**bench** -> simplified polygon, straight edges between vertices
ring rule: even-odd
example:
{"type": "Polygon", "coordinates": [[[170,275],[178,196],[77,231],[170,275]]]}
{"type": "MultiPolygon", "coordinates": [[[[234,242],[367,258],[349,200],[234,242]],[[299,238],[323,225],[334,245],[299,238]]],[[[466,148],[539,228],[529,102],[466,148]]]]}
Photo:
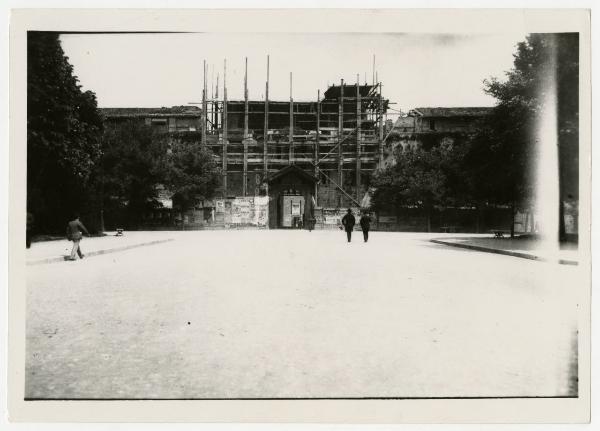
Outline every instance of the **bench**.
{"type": "Polygon", "coordinates": [[[510,231],[498,229],[493,229],[495,230],[490,231],[494,233],[494,238],[499,239],[504,238],[504,235],[510,235],[510,231]]]}

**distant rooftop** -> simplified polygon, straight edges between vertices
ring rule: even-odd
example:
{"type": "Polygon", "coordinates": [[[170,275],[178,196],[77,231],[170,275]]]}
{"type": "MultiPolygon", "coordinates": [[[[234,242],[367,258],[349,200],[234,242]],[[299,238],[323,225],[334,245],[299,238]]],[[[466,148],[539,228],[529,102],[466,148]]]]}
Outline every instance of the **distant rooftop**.
{"type": "Polygon", "coordinates": [[[494,107],[419,107],[409,111],[409,115],[413,116],[432,117],[440,118],[441,117],[480,117],[490,115],[494,107]]]}
{"type": "Polygon", "coordinates": [[[106,118],[128,118],[151,117],[163,117],[167,116],[178,117],[197,117],[201,115],[201,109],[196,106],[174,106],[169,108],[165,107],[155,108],[98,108],[106,118]]]}

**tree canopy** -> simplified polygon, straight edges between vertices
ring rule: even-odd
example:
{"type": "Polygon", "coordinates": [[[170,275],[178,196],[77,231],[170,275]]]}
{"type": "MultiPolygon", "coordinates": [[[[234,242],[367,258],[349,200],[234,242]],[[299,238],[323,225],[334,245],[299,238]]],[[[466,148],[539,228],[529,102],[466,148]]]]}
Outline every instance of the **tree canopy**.
{"type": "Polygon", "coordinates": [[[197,198],[211,199],[220,183],[219,176],[219,171],[211,153],[195,145],[174,141],[164,164],[164,184],[173,194],[173,202],[183,212],[193,206],[197,198]]]}
{"type": "Polygon", "coordinates": [[[502,81],[496,78],[484,81],[484,91],[498,101],[491,114],[477,126],[475,132],[457,140],[450,151],[444,148],[442,134],[430,136],[424,133],[415,138],[421,141],[421,148],[414,152],[398,151],[395,155],[395,165],[379,171],[374,177],[373,202],[376,210],[389,210],[404,205],[418,206],[426,209],[436,205],[477,205],[481,207],[487,204],[509,205],[514,208],[528,208],[534,199],[539,136],[537,128],[547,109],[557,109],[556,129],[559,147],[559,174],[561,197],[560,210],[565,199],[577,200],[578,187],[578,35],[569,33],[555,34],[531,34],[517,46],[513,67],[502,81]],[[552,90],[556,91],[556,107],[548,107],[545,103],[546,95],[552,90]]]}
{"type": "Polygon", "coordinates": [[[142,223],[144,214],[162,205],[157,199],[158,185],[162,185],[172,196],[174,205],[184,212],[193,207],[197,198],[211,199],[219,184],[218,170],[210,153],[201,149],[197,142],[190,142],[185,139],[176,139],[163,132],[156,132],[153,127],[134,120],[108,125],[103,136],[103,154],[98,170],[98,176],[102,178],[101,184],[105,210],[109,224],[119,223],[129,228],[138,226],[142,223]]]}
{"type": "Polygon", "coordinates": [[[459,146],[444,142],[428,150],[419,147],[415,150],[402,151],[402,147],[398,146],[394,153],[394,163],[386,168],[379,171],[373,176],[371,184],[374,188],[372,195],[372,206],[377,211],[395,211],[404,206],[412,206],[424,209],[427,215],[429,229],[432,208],[436,205],[453,205],[460,204],[465,198],[464,193],[463,180],[460,172],[463,152],[459,146]]]}
{"type": "Polygon", "coordinates": [[[188,209],[198,195],[210,199],[218,185],[218,171],[209,154],[199,149],[198,144],[155,132],[153,128],[140,122],[130,121],[104,126],[94,93],[82,90],[70,64],[62,49],[58,33],[40,32],[29,32],[27,41],[28,71],[27,119],[28,123],[27,148],[27,211],[34,216],[36,232],[62,232],[66,222],[76,212],[80,211],[93,231],[101,227],[101,213],[105,212],[111,222],[130,227],[138,227],[145,212],[160,205],[157,199],[157,185],[163,184],[172,191],[180,207],[188,209]]]}
{"type": "Polygon", "coordinates": [[[155,132],[153,128],[142,123],[131,120],[106,126],[102,140],[102,158],[97,168],[98,184],[98,193],[102,195],[104,209],[110,225],[115,223],[128,228],[139,225],[144,213],[158,206],[156,185],[164,181],[165,175],[162,169],[165,165],[164,159],[167,154],[167,140],[165,136],[155,132]]]}
{"type": "Polygon", "coordinates": [[[498,101],[492,114],[472,141],[466,159],[466,167],[471,177],[472,192],[479,198],[499,203],[512,203],[526,207],[534,195],[536,151],[536,125],[544,111],[543,98],[553,88],[548,85],[550,79],[554,79],[557,99],[557,130],[559,142],[561,166],[561,177],[567,173],[571,182],[577,181],[577,158],[578,136],[577,132],[578,110],[578,35],[569,33],[555,34],[531,34],[522,42],[518,44],[513,67],[502,81],[496,78],[484,82],[486,92],[498,101]]]}
{"type": "Polygon", "coordinates": [[[27,45],[27,74],[27,210],[34,215],[36,227],[41,231],[62,231],[65,221],[81,208],[89,198],[87,187],[95,165],[101,155],[100,140],[103,125],[97,107],[95,95],[89,91],[83,92],[61,47],[58,34],[43,32],[28,32],[27,45]]]}

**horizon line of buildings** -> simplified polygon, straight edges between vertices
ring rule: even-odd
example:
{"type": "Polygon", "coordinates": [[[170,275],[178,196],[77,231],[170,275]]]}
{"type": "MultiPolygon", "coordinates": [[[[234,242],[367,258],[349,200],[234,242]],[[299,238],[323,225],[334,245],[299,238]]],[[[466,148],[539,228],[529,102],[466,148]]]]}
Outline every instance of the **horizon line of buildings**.
{"type": "MultiPolygon", "coordinates": [[[[108,127],[116,127],[130,121],[136,121],[155,128],[174,140],[185,139],[211,151],[222,172],[221,185],[215,199],[200,201],[194,211],[185,215],[182,222],[191,225],[211,225],[221,226],[254,225],[272,228],[287,228],[303,226],[312,217],[318,226],[337,225],[343,208],[359,208],[368,206],[368,178],[377,169],[389,164],[397,147],[414,148],[431,141],[431,136],[448,140],[459,134],[473,131],[480,120],[490,113],[493,107],[416,108],[394,122],[387,118],[390,102],[382,96],[382,83],[346,85],[343,81],[338,85],[330,85],[315,102],[281,101],[249,100],[245,90],[245,100],[209,100],[204,96],[201,106],[181,106],[154,108],[99,108],[108,127]]],[[[168,191],[163,190],[162,201],[167,202],[168,191]]]]}

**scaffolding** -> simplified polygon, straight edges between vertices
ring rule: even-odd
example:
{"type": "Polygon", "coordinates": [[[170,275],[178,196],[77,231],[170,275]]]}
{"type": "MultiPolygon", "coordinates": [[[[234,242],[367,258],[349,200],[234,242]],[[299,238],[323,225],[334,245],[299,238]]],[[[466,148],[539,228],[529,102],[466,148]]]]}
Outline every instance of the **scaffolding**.
{"type": "Polygon", "coordinates": [[[382,82],[360,83],[358,74],[355,84],[348,84],[341,80],[339,85],[330,85],[322,94],[318,89],[315,101],[295,101],[293,97],[293,74],[289,76],[290,101],[273,101],[269,99],[269,60],[267,56],[267,69],[264,100],[248,100],[247,57],[245,63],[243,100],[229,100],[227,96],[227,63],[223,63],[223,95],[219,98],[217,74],[217,87],[208,96],[207,83],[207,65],[204,61],[204,81],[202,95],[201,146],[211,151],[222,169],[222,197],[256,194],[256,187],[270,175],[288,165],[294,164],[322,180],[315,188],[315,202],[323,198],[325,206],[344,206],[350,204],[359,206],[366,189],[363,179],[382,164],[384,156],[384,138],[389,101],[382,96],[382,82]],[[261,180],[250,181],[253,175],[261,180]]]}

